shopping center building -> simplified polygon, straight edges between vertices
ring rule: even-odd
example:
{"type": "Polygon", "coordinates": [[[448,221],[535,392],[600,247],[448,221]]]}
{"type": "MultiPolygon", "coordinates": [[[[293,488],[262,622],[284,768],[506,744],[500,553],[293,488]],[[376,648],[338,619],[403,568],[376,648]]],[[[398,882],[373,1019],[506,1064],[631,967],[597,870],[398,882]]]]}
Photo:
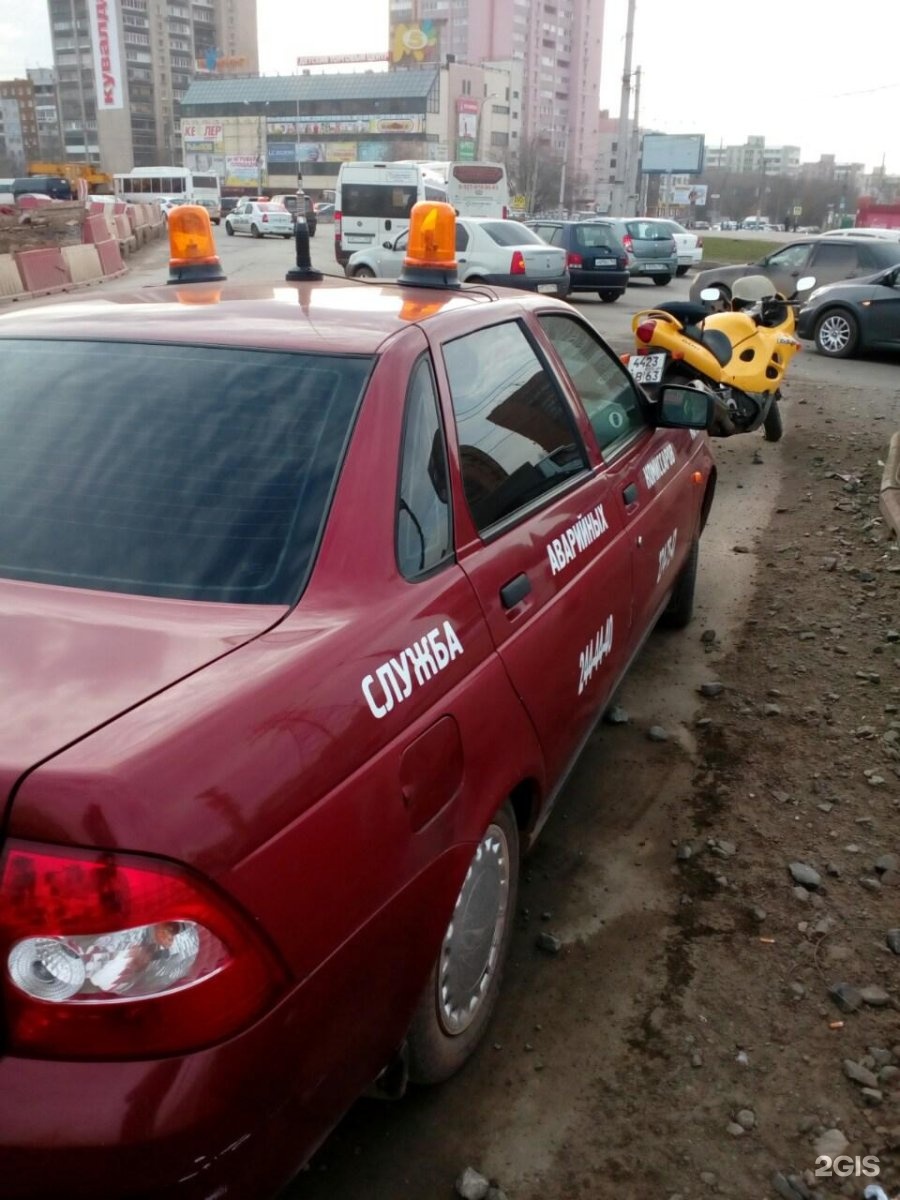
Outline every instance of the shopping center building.
{"type": "Polygon", "coordinates": [[[456,159],[506,161],[518,148],[520,125],[521,65],[516,63],[474,65],[452,62],[420,69],[264,77],[195,79],[182,102],[180,123],[185,167],[218,174],[227,194],[247,194],[263,190],[294,191],[301,176],[303,188],[315,197],[334,187],[343,161],[449,160],[456,159]]]}

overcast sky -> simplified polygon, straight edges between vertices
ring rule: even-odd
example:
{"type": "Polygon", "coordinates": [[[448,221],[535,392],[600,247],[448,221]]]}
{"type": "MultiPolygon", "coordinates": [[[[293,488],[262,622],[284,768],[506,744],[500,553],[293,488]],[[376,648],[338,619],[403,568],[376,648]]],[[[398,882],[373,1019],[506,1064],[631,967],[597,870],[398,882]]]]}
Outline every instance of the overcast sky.
{"type": "MultiPolygon", "coordinates": [[[[642,66],[641,124],[667,133],[704,133],[712,145],[743,143],[750,134],[763,134],[768,145],[799,144],[804,162],[832,152],[842,161],[862,161],[869,169],[885,159],[888,170],[900,174],[900,145],[894,113],[900,110],[900,8],[895,0],[857,0],[841,12],[818,0],[638,0],[632,66],[642,66]]],[[[258,0],[261,70],[270,73],[291,73],[297,54],[356,53],[387,48],[387,0],[343,0],[334,6],[305,0],[258,0]]],[[[0,79],[22,74],[25,66],[52,65],[46,0],[0,0],[0,79]]],[[[600,104],[617,116],[623,66],[627,0],[606,0],[606,27],[600,104]]]]}

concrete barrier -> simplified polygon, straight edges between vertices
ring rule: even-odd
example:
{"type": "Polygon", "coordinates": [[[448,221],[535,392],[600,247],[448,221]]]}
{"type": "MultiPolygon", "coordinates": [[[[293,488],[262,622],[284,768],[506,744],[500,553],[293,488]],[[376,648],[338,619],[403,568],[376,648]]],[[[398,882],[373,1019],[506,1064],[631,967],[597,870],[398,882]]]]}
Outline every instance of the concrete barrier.
{"type": "Polygon", "coordinates": [[[26,292],[40,295],[64,290],[71,285],[71,280],[61,247],[47,247],[15,252],[14,257],[26,292]]]}
{"type": "Polygon", "coordinates": [[[108,240],[111,235],[106,215],[102,213],[96,213],[87,217],[82,226],[82,241],[87,244],[94,244],[108,240]]]}
{"type": "Polygon", "coordinates": [[[11,299],[24,294],[25,290],[17,264],[11,254],[1,254],[0,259],[0,297],[11,299]]]}
{"type": "Polygon", "coordinates": [[[110,239],[96,244],[96,248],[100,261],[103,276],[107,278],[123,274],[126,269],[117,240],[110,239]]]}
{"type": "Polygon", "coordinates": [[[63,247],[62,254],[72,283],[85,283],[98,281],[105,277],[96,245],[90,244],[63,247]]]}
{"type": "Polygon", "coordinates": [[[128,216],[124,213],[116,213],[114,217],[115,236],[123,252],[130,253],[137,247],[137,240],[134,234],[132,226],[128,216]]]}

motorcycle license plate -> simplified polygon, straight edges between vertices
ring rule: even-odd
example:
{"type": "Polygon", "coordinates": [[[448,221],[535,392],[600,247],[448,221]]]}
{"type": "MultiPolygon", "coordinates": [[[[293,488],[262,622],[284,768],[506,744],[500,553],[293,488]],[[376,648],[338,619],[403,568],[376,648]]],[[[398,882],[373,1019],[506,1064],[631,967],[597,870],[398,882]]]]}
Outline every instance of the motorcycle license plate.
{"type": "Polygon", "coordinates": [[[644,355],[632,355],[627,366],[633,378],[639,383],[658,383],[662,378],[667,355],[661,353],[644,355]]]}

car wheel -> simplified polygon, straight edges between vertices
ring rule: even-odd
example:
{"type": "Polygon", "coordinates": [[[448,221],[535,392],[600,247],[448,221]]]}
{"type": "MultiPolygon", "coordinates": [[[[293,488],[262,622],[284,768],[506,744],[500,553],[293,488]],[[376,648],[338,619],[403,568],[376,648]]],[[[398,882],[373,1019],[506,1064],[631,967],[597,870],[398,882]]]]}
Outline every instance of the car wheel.
{"type": "Polygon", "coordinates": [[[496,1005],[513,930],[519,871],[519,847],[517,823],[511,805],[507,803],[497,812],[478,844],[460,891],[444,940],[409,1030],[409,1078],[416,1083],[438,1083],[456,1073],[469,1058],[484,1035],[496,1005]]]}
{"type": "Polygon", "coordinates": [[[371,279],[376,277],[374,271],[370,268],[366,266],[360,266],[353,269],[351,277],[354,278],[362,278],[371,279]]]}
{"type": "Polygon", "coordinates": [[[251,236],[258,239],[262,237],[262,234],[259,228],[256,224],[252,224],[250,230],[251,236]]]}
{"type": "Polygon", "coordinates": [[[676,268],[676,277],[680,278],[686,275],[689,269],[689,267],[685,265],[681,265],[676,268]]]}
{"type": "Polygon", "coordinates": [[[817,350],[825,356],[836,358],[850,357],[856,349],[859,341],[859,324],[855,317],[848,311],[841,309],[832,309],[822,314],[816,325],[814,337],[817,350]]]}
{"type": "Polygon", "coordinates": [[[684,628],[690,621],[693,614],[695,590],[699,556],[699,540],[695,539],[691,546],[689,554],[676,582],[668,605],[660,617],[660,624],[666,628],[677,629],[684,628]]]}
{"type": "Polygon", "coordinates": [[[225,225],[226,234],[229,236],[234,236],[234,230],[230,222],[226,220],[225,225]]]}
{"type": "Polygon", "coordinates": [[[612,303],[618,300],[624,294],[624,290],[614,289],[601,289],[598,294],[601,301],[605,303],[612,303]]]}
{"type": "Polygon", "coordinates": [[[653,276],[653,283],[659,286],[667,286],[671,281],[672,275],[667,273],[653,276]]]}
{"type": "Polygon", "coordinates": [[[215,218],[214,217],[213,222],[218,227],[221,223],[221,218],[215,218]]]}
{"type": "Polygon", "coordinates": [[[289,239],[293,237],[295,235],[288,233],[281,235],[283,239],[289,239]]]}

